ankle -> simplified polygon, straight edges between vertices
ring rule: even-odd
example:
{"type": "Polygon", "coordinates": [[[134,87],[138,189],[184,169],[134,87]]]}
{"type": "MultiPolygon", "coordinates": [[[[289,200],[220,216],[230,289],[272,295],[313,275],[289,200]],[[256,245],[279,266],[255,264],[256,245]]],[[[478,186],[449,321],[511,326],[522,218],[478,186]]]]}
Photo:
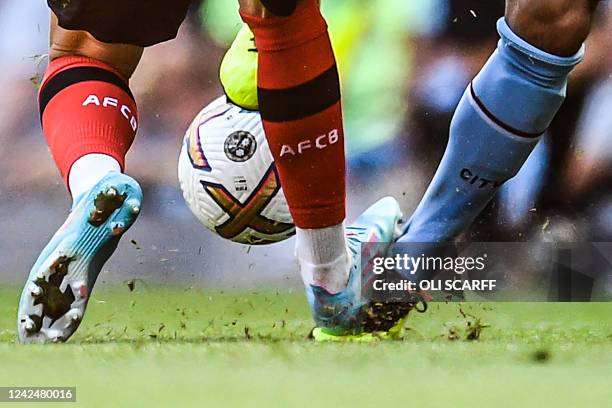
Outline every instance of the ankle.
{"type": "Polygon", "coordinates": [[[302,277],[305,284],[320,286],[331,293],[338,293],[346,287],[351,265],[351,259],[347,249],[344,222],[334,226],[318,229],[306,229],[296,228],[296,234],[297,238],[296,251],[302,277]]]}
{"type": "Polygon", "coordinates": [[[92,188],[103,178],[110,172],[121,172],[121,166],[117,160],[110,156],[102,154],[87,154],[76,161],[71,167],[68,179],[69,187],[73,198],[73,202],[77,203],[80,197],[87,193],[92,188]]]}

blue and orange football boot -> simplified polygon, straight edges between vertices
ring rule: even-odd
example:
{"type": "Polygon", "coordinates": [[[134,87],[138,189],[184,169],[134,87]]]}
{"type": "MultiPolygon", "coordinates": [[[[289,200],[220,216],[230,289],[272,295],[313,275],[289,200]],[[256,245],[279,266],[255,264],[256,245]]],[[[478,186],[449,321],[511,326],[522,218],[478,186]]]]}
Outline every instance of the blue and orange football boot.
{"type": "Polygon", "coordinates": [[[21,295],[18,311],[17,329],[19,342],[27,343],[63,342],[73,335],[81,323],[94,285],[103,266],[115,250],[121,237],[132,225],[140,213],[142,192],[137,182],[128,176],[117,172],[110,172],[87,193],[76,199],[72,210],[67,219],[43,250],[33,267],[21,295]]]}
{"type": "Polygon", "coordinates": [[[402,215],[399,205],[394,198],[388,197],[380,200],[365,211],[346,231],[348,248],[352,258],[352,265],[346,289],[336,294],[330,294],[323,288],[312,285],[307,286],[306,291],[316,325],[311,334],[316,341],[373,341],[381,339],[393,339],[398,337],[409,312],[418,306],[422,299],[416,297],[404,302],[375,302],[362,297],[362,286],[375,278],[372,266],[373,258],[386,256],[391,245],[401,233],[400,227],[402,215]]]}

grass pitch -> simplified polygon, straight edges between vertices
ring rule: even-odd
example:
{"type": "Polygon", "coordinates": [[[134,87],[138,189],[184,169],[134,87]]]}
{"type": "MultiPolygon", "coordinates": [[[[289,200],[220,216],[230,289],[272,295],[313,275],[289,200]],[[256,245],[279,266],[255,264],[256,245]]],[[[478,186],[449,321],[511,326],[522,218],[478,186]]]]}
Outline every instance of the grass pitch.
{"type": "Polygon", "coordinates": [[[0,288],[0,386],[77,386],[77,403],[55,404],[51,406],[116,407],[389,407],[541,407],[610,406],[612,399],[612,303],[573,304],[507,303],[431,304],[428,313],[412,315],[400,341],[365,344],[318,344],[306,339],[312,325],[302,292],[210,292],[193,289],[143,287],[137,283],[133,293],[126,287],[100,287],[90,303],[89,311],[77,335],[65,345],[23,346],[14,343],[14,328],[18,289],[0,288]],[[466,340],[479,318],[484,327],[477,340],[466,340]]]}

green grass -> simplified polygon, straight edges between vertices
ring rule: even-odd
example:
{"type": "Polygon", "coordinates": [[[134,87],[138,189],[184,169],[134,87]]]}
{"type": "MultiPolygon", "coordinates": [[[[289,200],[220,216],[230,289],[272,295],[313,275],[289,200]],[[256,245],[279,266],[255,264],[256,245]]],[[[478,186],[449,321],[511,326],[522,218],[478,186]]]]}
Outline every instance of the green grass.
{"type": "Polygon", "coordinates": [[[92,299],[87,317],[78,333],[68,344],[45,346],[22,346],[14,343],[14,318],[18,290],[3,288],[0,294],[0,386],[77,386],[78,403],[65,406],[104,407],[124,406],[133,407],[371,407],[382,406],[421,407],[542,407],[609,406],[612,396],[612,303],[571,304],[521,303],[462,304],[462,310],[479,318],[488,325],[477,341],[449,340],[451,330],[463,338],[466,321],[460,313],[458,304],[433,304],[427,313],[412,316],[400,341],[371,344],[317,344],[305,339],[312,325],[302,293],[250,292],[208,292],[192,289],[148,288],[138,284],[133,293],[126,288],[101,288],[92,299]]]}

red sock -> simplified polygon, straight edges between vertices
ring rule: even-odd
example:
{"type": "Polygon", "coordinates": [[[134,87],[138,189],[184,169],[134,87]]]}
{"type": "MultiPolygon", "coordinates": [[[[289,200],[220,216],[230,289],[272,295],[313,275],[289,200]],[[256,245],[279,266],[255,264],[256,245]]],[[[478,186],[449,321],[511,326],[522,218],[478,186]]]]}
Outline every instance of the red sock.
{"type": "Polygon", "coordinates": [[[301,0],[294,13],[288,17],[260,18],[243,14],[242,19],[252,28],[259,53],[258,83],[259,103],[266,135],[277,166],[283,190],[288,202],[295,224],[301,228],[315,229],[340,224],[345,218],[346,178],[343,128],[338,73],[325,21],[321,15],[318,0],[301,0]]]}
{"type": "Polygon", "coordinates": [[[42,128],[54,159],[67,186],[70,167],[82,156],[92,153],[106,154],[116,159],[124,167],[126,154],[133,141],[138,126],[137,107],[127,81],[118,71],[103,62],[80,56],[69,56],[52,60],[46,72],[39,94],[39,99],[42,128]]]}

